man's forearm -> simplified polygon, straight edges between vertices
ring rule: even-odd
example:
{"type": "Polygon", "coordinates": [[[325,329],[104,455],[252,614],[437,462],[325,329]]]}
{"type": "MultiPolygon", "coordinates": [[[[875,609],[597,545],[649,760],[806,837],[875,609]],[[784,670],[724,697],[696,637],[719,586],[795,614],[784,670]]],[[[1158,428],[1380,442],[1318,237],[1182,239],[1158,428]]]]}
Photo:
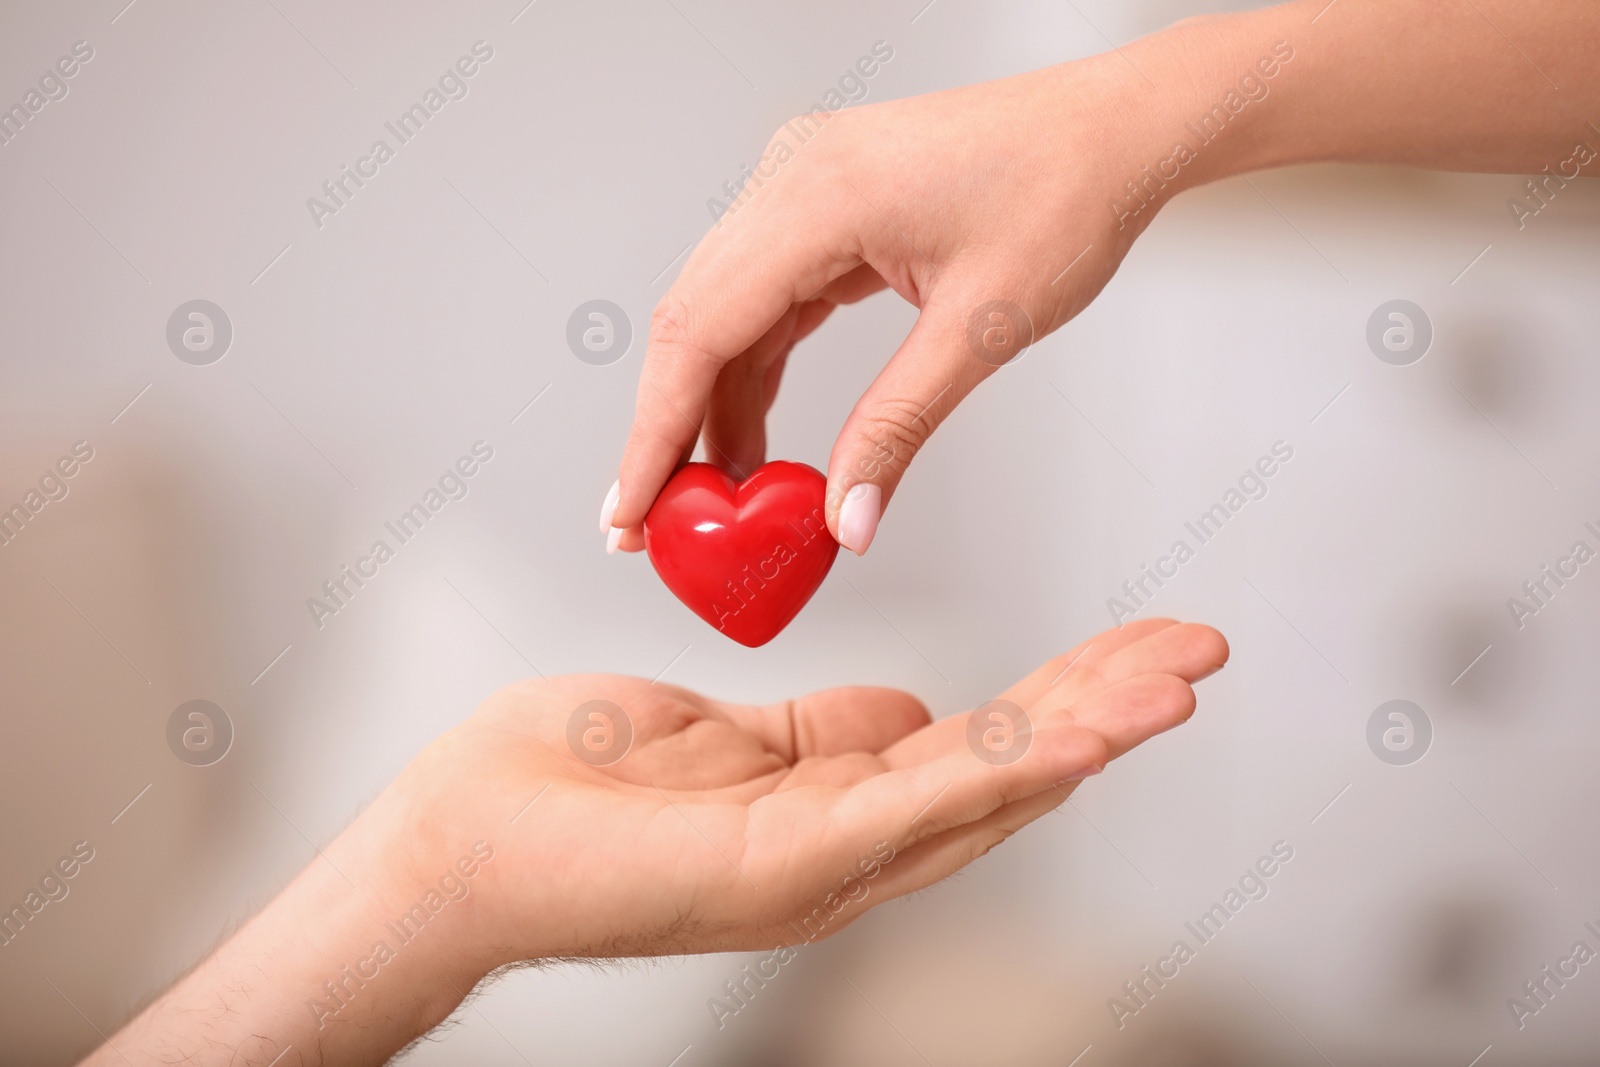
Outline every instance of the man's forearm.
{"type": "Polygon", "coordinates": [[[121,1030],[85,1062],[91,1066],[226,1063],[248,1067],[383,1063],[417,1036],[441,1023],[488,969],[488,963],[472,960],[455,933],[467,925],[474,879],[489,845],[413,886],[390,886],[392,872],[361,849],[359,823],[319,856],[285,890],[226,943],[121,1030]]]}

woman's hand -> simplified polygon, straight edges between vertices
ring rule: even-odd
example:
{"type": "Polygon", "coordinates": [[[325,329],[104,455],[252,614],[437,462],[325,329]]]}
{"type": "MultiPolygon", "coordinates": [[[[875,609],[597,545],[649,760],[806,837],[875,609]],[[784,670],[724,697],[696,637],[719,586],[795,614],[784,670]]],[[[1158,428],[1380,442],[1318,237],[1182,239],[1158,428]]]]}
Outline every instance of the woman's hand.
{"type": "Polygon", "coordinates": [[[706,459],[742,477],[766,458],[764,422],[791,350],[834,310],[888,286],[921,311],[914,327],[848,416],[828,460],[827,523],[838,542],[859,554],[870,545],[883,509],[921,445],[972,389],[1025,346],[1068,322],[1098,294],[1159,209],[1181,190],[1221,177],[1294,162],[1337,160],[1537,174],[1544,194],[1589,171],[1599,128],[1588,109],[1600,85],[1591,53],[1600,22],[1594,6],[1542,0],[1486,11],[1476,0],[1407,0],[1403,2],[1302,0],[1260,11],[1192,19],[1104,54],[989,83],[793,120],[776,133],[742,194],[696,249],[652,317],[632,430],[600,523],[611,548],[642,549],[640,524],[663,484],[703,438],[706,459]],[[1489,19],[1515,23],[1515,45],[1489,19]]]}
{"type": "Polygon", "coordinates": [[[1028,345],[1071,319],[1101,290],[1162,202],[1211,164],[1207,161],[1152,179],[1152,169],[1170,155],[1193,89],[1175,73],[1170,42],[1153,39],[1122,53],[1112,53],[983,84],[795,120],[778,131],[741,196],[702,241],[653,315],[632,431],[601,525],[624,550],[643,547],[637,527],[665,481],[704,437],[706,459],[742,478],[766,459],[765,419],[791,349],[835,309],[888,287],[921,310],[916,325],[848,417],[829,459],[827,521],[839,543],[858,553],[867,550],[882,510],[919,447],[973,388],[1028,345]],[[1167,83],[1160,91],[1135,64],[1167,83]]]}
{"type": "Polygon", "coordinates": [[[634,956],[790,947],[841,931],[872,906],[938,882],[1064,801],[1080,780],[1150,737],[1186,720],[1195,706],[1191,684],[1221,667],[1229,654],[1222,636],[1205,626],[1150,619],[1112,630],[1040,667],[984,708],[933,723],[915,698],[895,690],[846,687],[763,707],[728,704],[644,680],[592,674],[521,683],[493,695],[473,717],[435,741],[271,905],[90,1058],[93,1063],[204,1061],[254,1063],[379,1063],[442,1020],[493,969],[524,960],[634,956]],[[1019,709],[1032,729],[1014,730],[1019,709]]]}

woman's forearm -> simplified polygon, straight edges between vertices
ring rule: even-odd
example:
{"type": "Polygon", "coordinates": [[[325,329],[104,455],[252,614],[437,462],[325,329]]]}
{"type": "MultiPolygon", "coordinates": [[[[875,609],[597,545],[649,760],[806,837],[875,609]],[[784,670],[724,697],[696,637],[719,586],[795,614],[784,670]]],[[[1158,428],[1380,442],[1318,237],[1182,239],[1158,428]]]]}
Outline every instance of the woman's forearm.
{"type": "Polygon", "coordinates": [[[1508,3],[1504,0],[1305,0],[1261,11],[1188,20],[1148,39],[1153,53],[1181,72],[1190,85],[1194,127],[1207,134],[1224,119],[1235,126],[1191,172],[1198,181],[1275,166],[1312,162],[1390,163],[1449,170],[1537,174],[1570,159],[1581,142],[1589,159],[1600,146],[1600,66],[1593,53],[1600,38],[1600,4],[1555,0],[1508,3]],[[1247,96],[1256,83],[1266,88],[1258,101],[1247,96]]]}

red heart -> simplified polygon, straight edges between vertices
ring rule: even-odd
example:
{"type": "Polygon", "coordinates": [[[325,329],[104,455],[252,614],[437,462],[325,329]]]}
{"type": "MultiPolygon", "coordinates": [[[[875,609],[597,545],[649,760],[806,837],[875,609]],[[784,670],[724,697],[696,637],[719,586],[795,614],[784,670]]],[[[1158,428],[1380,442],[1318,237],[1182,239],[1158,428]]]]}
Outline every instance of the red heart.
{"type": "Polygon", "coordinates": [[[779,461],[765,464],[740,484],[712,464],[692,463],[679,470],[660,493],[643,523],[648,556],[664,583],[691,610],[727,636],[749,648],[766,644],[794,619],[825,579],[839,547],[825,526],[825,477],[809,465],[779,461]]]}

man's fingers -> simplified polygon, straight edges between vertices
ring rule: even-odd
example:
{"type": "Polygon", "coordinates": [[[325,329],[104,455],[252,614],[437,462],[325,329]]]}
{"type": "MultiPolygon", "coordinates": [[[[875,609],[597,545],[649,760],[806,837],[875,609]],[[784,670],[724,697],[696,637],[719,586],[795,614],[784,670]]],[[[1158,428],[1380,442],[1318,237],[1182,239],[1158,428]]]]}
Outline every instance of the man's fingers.
{"type": "MultiPolygon", "coordinates": [[[[1089,669],[1122,649],[1166,628],[1178,625],[1173,619],[1150,619],[1137,621],[1103,633],[1048,661],[999,695],[998,699],[1007,701],[1028,710],[1054,686],[1089,669]]],[[[966,728],[970,713],[944,718],[927,729],[908,736],[883,754],[892,766],[904,766],[923,761],[948,750],[958,743],[966,728]]],[[[1113,680],[1120,680],[1130,676],[1122,673],[1113,680]]]]}
{"type": "Polygon", "coordinates": [[[1196,698],[1192,688],[1185,679],[1172,674],[1153,673],[1135,676],[1100,690],[1089,698],[1073,701],[1062,695],[1048,694],[1028,711],[1035,728],[1063,722],[1092,731],[1105,741],[1109,758],[1116,759],[1151,738],[1186,722],[1195,710],[1196,698]]]}
{"type": "MultiPolygon", "coordinates": [[[[1068,710],[1075,722],[1097,729],[1095,725],[1081,719],[1075,711],[1087,696],[1141,677],[1171,676],[1188,686],[1214,673],[1226,662],[1229,650],[1225,640],[1217,631],[1203,624],[1172,625],[1129,645],[1082,670],[1071,670],[1053,687],[1030,705],[1042,717],[1068,710]]],[[[1102,732],[1115,749],[1114,734],[1102,732]]]]}
{"type": "Polygon", "coordinates": [[[927,709],[916,697],[897,689],[856,686],[819,691],[793,700],[759,707],[718,703],[713,706],[741,728],[758,737],[766,748],[792,763],[804,758],[833,756],[851,752],[877,753],[906,735],[926,726],[931,721],[927,709]]]}
{"type": "Polygon", "coordinates": [[[1212,627],[1198,623],[1179,623],[1156,631],[1141,640],[1131,643],[1097,663],[1091,664],[1082,672],[1070,671],[1053,689],[1059,693],[1065,686],[1069,695],[1096,685],[1107,685],[1124,678],[1147,673],[1163,673],[1177,676],[1192,684],[1212,675],[1226,664],[1231,651],[1224,636],[1212,627]]]}
{"type": "MultiPolygon", "coordinates": [[[[820,771],[812,783],[754,798],[738,817],[745,843],[742,859],[759,867],[780,864],[793,894],[805,899],[885,844],[898,850],[961,825],[981,819],[1009,803],[1035,795],[1056,782],[1097,773],[1107,759],[1104,741],[1091,732],[1067,724],[1037,732],[1022,758],[997,766],[964,749],[914,768],[875,774],[847,787],[820,771]],[[794,853],[795,841],[806,843],[801,853],[794,853]]],[[[837,777],[845,781],[868,768],[853,758],[837,777]]],[[[721,790],[722,796],[739,795],[741,789],[721,790]]],[[[700,830],[709,832],[702,816],[700,830]]],[[[724,810],[717,817],[733,818],[724,810]]]]}
{"type": "Polygon", "coordinates": [[[882,839],[901,849],[951,828],[981,819],[1005,804],[1036,794],[1058,781],[1097,774],[1108,758],[1105,743],[1098,735],[1067,723],[1033,731],[1026,752],[1011,762],[992,762],[964,748],[919,765],[886,772],[850,789],[835,803],[829,823],[842,848],[859,849],[882,839]]]}
{"type": "MultiPolygon", "coordinates": [[[[1066,803],[1079,782],[1055,782],[1031,795],[1015,799],[977,820],[955,826],[903,850],[888,867],[879,887],[891,898],[917,891],[949,876],[986,853],[1021,828],[1066,803]]],[[[1194,708],[1193,691],[1182,679],[1163,675],[1148,675],[1121,683],[1072,709],[1070,720],[1107,738],[1107,757],[1113,759],[1144,740],[1186,720],[1194,708]]],[[[1038,721],[1054,721],[1048,707],[1041,710],[1038,721]]]]}
{"type": "Polygon", "coordinates": [[[1226,640],[1217,630],[1199,623],[1180,623],[1170,619],[1150,619],[1128,624],[1100,635],[1074,653],[1054,659],[1003,693],[1001,697],[1027,708],[1050,692],[1065,693],[1069,699],[1140,674],[1159,673],[1178,675],[1193,684],[1224,666],[1230,653],[1226,640]]]}
{"type": "Polygon", "coordinates": [[[944,832],[897,853],[891,862],[882,866],[882,872],[873,889],[886,899],[894,899],[926,888],[959,871],[984,855],[1024,826],[1050,813],[1065,803],[1076,783],[1062,783],[1033,796],[1007,804],[981,819],[944,832]]]}
{"type": "Polygon", "coordinates": [[[714,386],[725,365],[754,345],[796,304],[807,300],[858,263],[842,230],[850,221],[837,215],[834,227],[819,227],[814,219],[794,218],[795,208],[762,211],[759,207],[729,222],[731,230],[706,238],[652,316],[633,425],[621,464],[619,496],[612,523],[623,528],[640,523],[686,447],[691,447],[699,434],[714,386]]]}
{"type": "Polygon", "coordinates": [[[1069,675],[1085,670],[1116,652],[1157,632],[1177,624],[1175,619],[1153,618],[1135,621],[1105,632],[1046,662],[1000,694],[1000,698],[1025,707],[1029,706],[1069,675]]]}
{"type": "Polygon", "coordinates": [[[969,311],[964,300],[933,298],[923,310],[909,335],[849,415],[832,451],[828,469],[827,520],[831,531],[842,546],[861,555],[874,537],[882,512],[911,461],[939,424],[996,366],[975,356],[966,342],[969,311]]]}
{"type": "MultiPolygon", "coordinates": [[[[1180,624],[1167,620],[1150,620],[1101,635],[1066,657],[1059,657],[998,698],[1023,708],[1036,728],[1062,718],[1101,732],[1113,749],[1113,758],[1174,722],[1143,734],[1119,718],[1130,710],[1116,703],[1128,684],[1159,676],[1171,676],[1186,685],[1215,672],[1227,659],[1227,644],[1217,631],[1199,624],[1180,624]],[[1103,655],[1095,651],[1097,647],[1109,650],[1103,655]],[[1134,628],[1142,626],[1142,637],[1134,628]]],[[[903,767],[934,758],[962,743],[973,712],[949,717],[909,736],[884,751],[883,756],[890,767],[903,767]]]]}

